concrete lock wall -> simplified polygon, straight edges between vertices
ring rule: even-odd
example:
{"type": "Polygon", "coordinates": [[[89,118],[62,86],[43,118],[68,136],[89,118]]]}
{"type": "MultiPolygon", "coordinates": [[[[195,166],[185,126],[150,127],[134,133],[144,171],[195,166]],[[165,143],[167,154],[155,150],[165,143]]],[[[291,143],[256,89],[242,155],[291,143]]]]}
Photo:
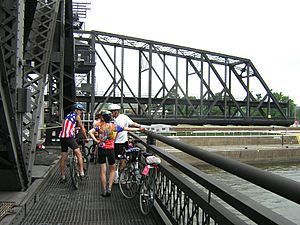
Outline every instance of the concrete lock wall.
{"type": "MultiPolygon", "coordinates": [[[[294,144],[298,144],[298,142],[296,136],[295,136],[273,135],[275,136],[219,136],[221,137],[215,136],[212,137],[198,136],[187,137],[183,136],[182,137],[176,136],[169,137],[182,142],[195,146],[213,146],[236,145],[271,145],[294,144]]],[[[167,146],[163,143],[158,141],[156,146],[162,146],[160,147],[167,146]]]]}
{"type": "MultiPolygon", "coordinates": [[[[273,136],[246,136],[208,137],[181,137],[175,136],[169,137],[190,145],[196,146],[202,149],[216,153],[226,157],[250,164],[284,162],[300,162],[300,146],[295,135],[277,135],[273,136]]],[[[177,157],[192,164],[205,164],[204,162],[192,156],[190,156],[159,141],[155,144],[160,148],[164,149],[173,154],[177,157]]]]}

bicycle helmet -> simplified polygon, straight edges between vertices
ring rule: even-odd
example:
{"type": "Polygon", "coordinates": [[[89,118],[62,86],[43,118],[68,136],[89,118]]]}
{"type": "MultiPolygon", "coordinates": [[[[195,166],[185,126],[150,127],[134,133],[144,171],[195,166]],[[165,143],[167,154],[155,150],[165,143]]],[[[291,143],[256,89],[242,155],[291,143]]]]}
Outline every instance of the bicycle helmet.
{"type": "Polygon", "coordinates": [[[82,104],[77,102],[77,103],[74,104],[73,107],[75,109],[84,111],[85,109],[85,108],[82,104]]]}
{"type": "Polygon", "coordinates": [[[111,122],[112,120],[112,113],[109,111],[102,111],[101,114],[102,117],[105,122],[111,122]]]}
{"type": "Polygon", "coordinates": [[[108,106],[108,110],[111,111],[117,111],[121,109],[121,107],[117,104],[111,104],[108,106]]]}

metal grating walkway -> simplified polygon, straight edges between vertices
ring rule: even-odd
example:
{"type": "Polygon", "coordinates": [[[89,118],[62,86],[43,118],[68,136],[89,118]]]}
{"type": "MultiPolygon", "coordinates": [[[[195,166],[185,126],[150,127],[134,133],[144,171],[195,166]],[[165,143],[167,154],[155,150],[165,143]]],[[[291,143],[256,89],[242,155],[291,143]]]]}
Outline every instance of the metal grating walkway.
{"type": "Polygon", "coordinates": [[[55,168],[55,172],[44,189],[41,192],[39,196],[38,201],[32,208],[22,223],[22,225],[73,225],[114,225],[118,224],[127,225],[155,225],[164,224],[155,211],[147,216],[142,215],[139,208],[138,197],[132,200],[128,200],[123,197],[117,185],[114,185],[112,192],[112,196],[108,198],[103,198],[100,194],[101,192],[99,176],[99,165],[90,164],[88,178],[80,183],[80,188],[74,191],[68,174],[70,168],[66,168],[68,182],[64,184],[59,183],[59,172],[58,167],[55,168]]]}

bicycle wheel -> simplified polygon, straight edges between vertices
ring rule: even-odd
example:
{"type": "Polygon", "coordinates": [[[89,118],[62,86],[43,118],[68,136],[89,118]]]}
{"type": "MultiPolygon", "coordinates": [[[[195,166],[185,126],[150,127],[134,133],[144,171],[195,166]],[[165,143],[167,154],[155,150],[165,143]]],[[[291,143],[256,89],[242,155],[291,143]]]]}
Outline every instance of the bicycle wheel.
{"type": "Polygon", "coordinates": [[[144,175],[143,176],[139,196],[139,201],[140,209],[143,215],[148,215],[151,210],[153,206],[155,198],[156,188],[155,178],[155,174],[153,169],[150,169],[149,174],[148,176],[144,175]]]}
{"type": "Polygon", "coordinates": [[[83,159],[83,169],[85,174],[87,175],[89,167],[89,157],[86,153],[86,150],[89,151],[88,146],[87,148],[86,146],[84,151],[81,151],[83,159]]]}
{"type": "Polygon", "coordinates": [[[93,144],[89,147],[90,161],[90,162],[94,162],[94,164],[97,164],[98,157],[98,153],[97,148],[98,147],[97,144],[93,144]]]}
{"type": "Polygon", "coordinates": [[[70,173],[71,179],[73,186],[77,191],[78,188],[79,176],[79,172],[77,163],[75,159],[75,156],[74,156],[69,159],[70,173]]]}
{"type": "Polygon", "coordinates": [[[130,199],[134,198],[137,194],[138,193],[139,181],[138,177],[136,176],[139,171],[138,169],[135,169],[134,164],[130,163],[128,165],[123,168],[119,176],[119,187],[121,192],[125,198],[130,199]]]}

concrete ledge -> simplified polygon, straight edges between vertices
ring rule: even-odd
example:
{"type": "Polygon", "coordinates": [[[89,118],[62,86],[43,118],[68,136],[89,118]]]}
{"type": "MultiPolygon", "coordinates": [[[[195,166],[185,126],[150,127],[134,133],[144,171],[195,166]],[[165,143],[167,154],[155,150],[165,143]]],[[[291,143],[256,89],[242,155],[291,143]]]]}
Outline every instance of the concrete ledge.
{"type": "MultiPolygon", "coordinates": [[[[240,161],[249,164],[285,163],[300,162],[300,145],[292,146],[283,146],[278,146],[214,146],[207,147],[209,146],[200,146],[199,148],[221,155],[225,157],[240,161]]],[[[207,163],[176,149],[165,149],[169,152],[182,160],[193,165],[202,165],[207,163]]]]}
{"type": "MultiPolygon", "coordinates": [[[[214,146],[235,145],[268,145],[295,144],[299,144],[295,135],[284,136],[278,135],[270,135],[268,136],[169,136],[169,138],[185,143],[190,145],[199,146],[214,146]]],[[[167,145],[159,141],[155,144],[159,147],[163,147],[167,146],[167,145]]]]}

